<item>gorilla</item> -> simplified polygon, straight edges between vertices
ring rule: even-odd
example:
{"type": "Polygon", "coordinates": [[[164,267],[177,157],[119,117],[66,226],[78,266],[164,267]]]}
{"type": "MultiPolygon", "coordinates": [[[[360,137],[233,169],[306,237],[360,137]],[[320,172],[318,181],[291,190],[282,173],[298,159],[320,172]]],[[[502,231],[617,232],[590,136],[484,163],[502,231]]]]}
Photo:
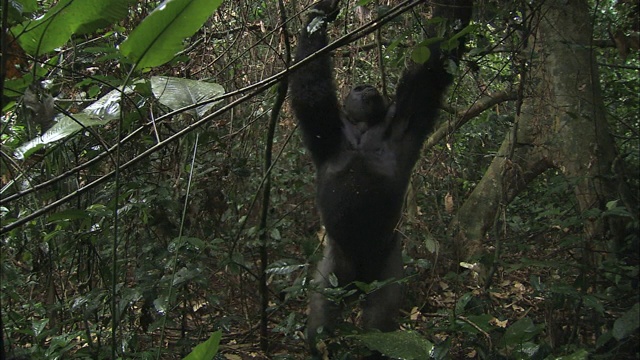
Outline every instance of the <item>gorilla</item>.
{"type": "MultiPolygon", "coordinates": [[[[443,94],[452,81],[452,76],[445,69],[447,61],[457,61],[464,48],[461,41],[458,47],[448,52],[442,51],[439,43],[430,46],[431,55],[424,64],[411,63],[404,72],[397,87],[395,102],[387,103],[375,87],[368,85],[354,87],[340,106],[333,81],[331,59],[329,53],[319,56],[291,75],[291,104],[299,124],[305,146],[309,151],[316,169],[316,202],[327,233],[325,249],[313,280],[319,290],[330,287],[329,277],[333,273],[341,286],[347,286],[355,281],[368,283],[402,279],[403,273],[400,241],[396,228],[401,216],[405,192],[424,140],[433,129],[443,94]]],[[[384,286],[366,295],[362,307],[362,324],[365,329],[392,331],[397,327],[395,318],[399,310],[402,290],[398,281],[388,281],[384,286]]],[[[337,0],[321,0],[311,9],[299,36],[295,61],[300,61],[326,46],[328,42],[325,28],[338,14],[337,0]]],[[[341,306],[318,291],[311,295],[307,328],[307,338],[313,353],[317,336],[320,331],[331,331],[341,316],[341,306]]],[[[454,0],[435,7],[433,17],[442,17],[459,29],[469,24],[473,0],[454,0]]]]}

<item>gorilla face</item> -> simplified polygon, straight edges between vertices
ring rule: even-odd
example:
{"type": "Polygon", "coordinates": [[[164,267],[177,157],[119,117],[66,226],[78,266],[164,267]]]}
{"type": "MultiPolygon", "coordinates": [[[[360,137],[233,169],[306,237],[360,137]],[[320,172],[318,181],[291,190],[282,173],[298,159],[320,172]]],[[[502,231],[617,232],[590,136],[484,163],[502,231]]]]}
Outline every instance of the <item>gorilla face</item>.
{"type": "Polygon", "coordinates": [[[359,124],[363,123],[370,127],[380,122],[385,118],[387,107],[385,101],[376,88],[370,85],[359,85],[352,89],[344,101],[344,111],[349,121],[355,124],[359,124]]]}

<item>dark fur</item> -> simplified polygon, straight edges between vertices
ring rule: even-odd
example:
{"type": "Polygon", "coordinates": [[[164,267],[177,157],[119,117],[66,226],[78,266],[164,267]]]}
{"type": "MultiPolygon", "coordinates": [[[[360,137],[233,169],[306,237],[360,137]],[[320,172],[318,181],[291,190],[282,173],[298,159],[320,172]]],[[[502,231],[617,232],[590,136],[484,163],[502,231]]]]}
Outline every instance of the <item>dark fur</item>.
{"type": "MultiPolygon", "coordinates": [[[[327,276],[335,272],[341,287],[356,281],[371,282],[375,280],[400,279],[403,275],[400,242],[395,228],[401,216],[404,195],[423,142],[433,128],[443,94],[453,78],[444,69],[444,61],[437,45],[432,47],[432,55],[424,65],[413,64],[405,70],[397,89],[395,104],[386,105],[380,95],[372,87],[356,87],[345,100],[345,108],[340,107],[333,82],[330,55],[322,55],[291,76],[291,91],[292,105],[299,122],[305,144],[310,152],[317,171],[317,202],[328,236],[323,259],[318,266],[315,281],[320,288],[329,286],[327,276]]],[[[401,290],[399,284],[393,283],[367,296],[363,308],[363,326],[391,332],[396,326],[394,319],[400,306],[401,290]]],[[[312,347],[319,327],[331,329],[340,317],[340,307],[317,292],[311,298],[307,335],[312,347]]],[[[310,35],[305,25],[299,37],[296,60],[300,61],[327,45],[326,23],[310,35]]],[[[465,7],[446,15],[460,16],[463,25],[469,23],[471,0],[463,0],[465,7]]],[[[315,6],[329,13],[329,5],[337,2],[325,0],[315,6]]],[[[311,14],[307,24],[317,15],[311,14]]]]}

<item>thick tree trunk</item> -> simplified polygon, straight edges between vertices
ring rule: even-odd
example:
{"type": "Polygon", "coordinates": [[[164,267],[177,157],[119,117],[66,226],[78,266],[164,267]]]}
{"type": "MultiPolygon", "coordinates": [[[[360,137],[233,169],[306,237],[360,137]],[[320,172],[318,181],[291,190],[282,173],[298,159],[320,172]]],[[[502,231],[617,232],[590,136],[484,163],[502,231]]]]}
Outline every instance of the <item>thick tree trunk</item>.
{"type": "MultiPolygon", "coordinates": [[[[555,106],[552,110],[553,121],[549,141],[556,156],[552,157],[553,163],[574,185],[574,191],[580,211],[585,212],[591,209],[604,209],[606,202],[617,199],[617,179],[612,172],[613,165],[616,155],[616,149],[607,125],[599,81],[599,75],[591,44],[592,26],[587,2],[573,0],[569,7],[561,6],[550,8],[540,27],[540,40],[544,44],[547,55],[545,67],[549,71],[544,74],[553,91],[551,101],[555,106]],[[565,34],[571,34],[570,38],[566,39],[565,34]]],[[[607,245],[603,243],[606,227],[600,217],[585,217],[586,247],[599,252],[607,250],[607,245]]]]}
{"type": "Polygon", "coordinates": [[[517,142],[513,135],[509,133],[503,142],[495,158],[470,196],[460,208],[450,227],[454,231],[453,254],[458,261],[466,260],[482,253],[482,242],[487,232],[495,222],[495,218],[501,206],[505,206],[537,176],[550,167],[542,150],[536,147],[517,142]]]}
{"type": "MultiPolygon", "coordinates": [[[[530,40],[536,54],[532,61],[529,84],[536,84],[531,96],[526,98],[515,129],[505,139],[499,152],[481,181],[460,209],[452,224],[454,244],[459,259],[469,259],[481,253],[481,243],[493,223],[500,206],[507,204],[538,175],[550,167],[558,169],[575,186],[574,191],[580,211],[585,212],[594,208],[603,209],[606,202],[617,198],[618,179],[611,173],[616,151],[614,143],[609,133],[603,107],[596,64],[590,45],[592,28],[587,0],[571,0],[563,2],[548,1],[539,11],[540,16],[534,39],[530,40]]],[[[606,227],[598,217],[585,217],[586,248],[599,251],[604,250],[603,242],[606,227]]]]}

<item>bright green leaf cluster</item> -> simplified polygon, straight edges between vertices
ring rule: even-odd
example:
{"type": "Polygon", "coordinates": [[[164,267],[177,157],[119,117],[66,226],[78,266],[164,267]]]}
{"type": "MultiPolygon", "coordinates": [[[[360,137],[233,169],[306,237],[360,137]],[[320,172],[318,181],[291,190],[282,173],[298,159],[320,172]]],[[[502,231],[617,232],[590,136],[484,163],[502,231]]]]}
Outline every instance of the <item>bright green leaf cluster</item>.
{"type": "Polygon", "coordinates": [[[12,28],[11,31],[18,40],[22,48],[29,54],[36,56],[49,52],[65,44],[73,35],[91,32],[121,20],[127,15],[129,0],[63,0],[54,5],[42,18],[26,21],[12,28]]]}

